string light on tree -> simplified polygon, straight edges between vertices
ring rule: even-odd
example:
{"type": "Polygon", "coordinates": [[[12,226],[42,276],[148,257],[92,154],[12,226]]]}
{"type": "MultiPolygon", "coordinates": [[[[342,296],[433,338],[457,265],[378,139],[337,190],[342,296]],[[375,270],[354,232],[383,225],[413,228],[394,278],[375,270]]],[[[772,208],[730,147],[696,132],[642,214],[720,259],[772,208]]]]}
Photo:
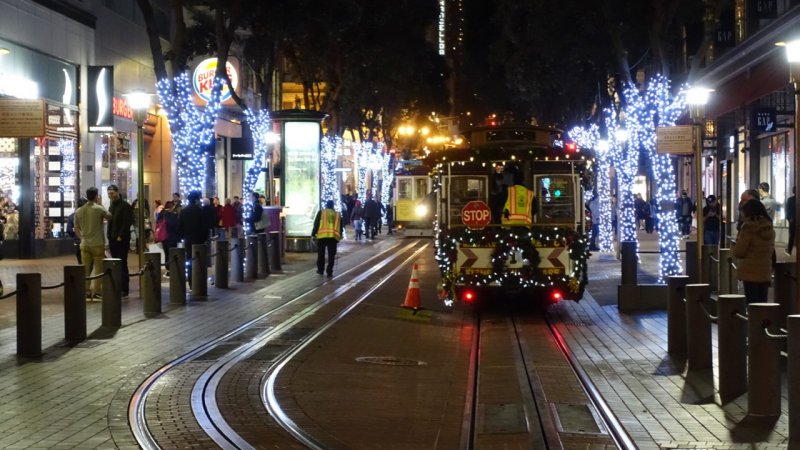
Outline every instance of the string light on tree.
{"type": "MultiPolygon", "coordinates": [[[[640,92],[635,85],[627,85],[622,92],[627,101],[625,111],[626,119],[629,125],[630,139],[633,146],[644,149],[651,163],[653,175],[656,182],[656,199],[659,205],[670,205],[674,203],[677,190],[675,169],[671,156],[664,154],[656,154],[656,127],[673,126],[685,109],[685,89],[681,89],[677,95],[673,95],[669,79],[662,75],[658,75],[649,80],[645,92],[640,92]]],[[[679,274],[682,270],[679,255],[679,235],[678,224],[672,208],[659,207],[658,211],[660,259],[659,270],[660,281],[671,275],[679,274]]]]}
{"type": "Polygon", "coordinates": [[[244,109],[245,120],[253,140],[253,159],[244,178],[242,187],[243,199],[243,216],[247,233],[251,232],[250,228],[249,219],[252,214],[252,207],[251,194],[255,191],[257,182],[262,172],[265,160],[269,157],[269,141],[272,131],[272,124],[268,111],[264,110],[260,110],[256,113],[249,108],[244,109]]]}
{"type": "Polygon", "coordinates": [[[336,172],[337,162],[337,154],[340,150],[343,144],[342,138],[338,136],[330,137],[326,136],[322,138],[321,147],[321,153],[320,157],[321,171],[320,175],[321,181],[321,196],[320,200],[322,205],[329,200],[333,201],[337,211],[341,212],[341,194],[336,172]]]}
{"type": "Polygon", "coordinates": [[[58,151],[62,158],[62,164],[60,174],[59,192],[66,194],[74,191],[76,169],[75,148],[75,142],[71,139],[59,139],[57,142],[58,151]]]}
{"type": "MultiPolygon", "coordinates": [[[[580,147],[595,149],[595,187],[598,196],[599,218],[592,217],[593,221],[597,220],[599,224],[599,230],[597,243],[601,252],[613,251],[613,237],[611,191],[611,162],[608,141],[601,140],[599,127],[595,124],[591,124],[588,128],[582,127],[574,127],[568,133],[569,137],[575,141],[580,147]]],[[[591,193],[589,193],[587,201],[591,199],[591,193]]]]}
{"type": "Polygon", "coordinates": [[[171,132],[179,183],[180,191],[185,194],[191,191],[203,191],[207,175],[207,163],[206,148],[215,140],[214,127],[221,105],[220,100],[223,83],[222,79],[215,79],[211,93],[211,100],[203,109],[194,104],[189,76],[185,72],[173,78],[165,78],[158,81],[156,85],[161,104],[166,112],[171,132]]]}

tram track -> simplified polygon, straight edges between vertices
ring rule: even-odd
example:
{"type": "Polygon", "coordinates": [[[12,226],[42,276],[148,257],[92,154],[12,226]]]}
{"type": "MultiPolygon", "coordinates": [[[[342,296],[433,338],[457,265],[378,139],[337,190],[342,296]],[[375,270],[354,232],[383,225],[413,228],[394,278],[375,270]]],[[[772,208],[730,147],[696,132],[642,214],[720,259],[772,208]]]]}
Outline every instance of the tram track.
{"type": "Polygon", "coordinates": [[[462,448],[474,449],[508,447],[551,449],[568,448],[616,448],[628,450],[637,448],[571,353],[557,330],[542,316],[535,314],[484,312],[476,316],[471,365],[462,436],[462,448]]]}
{"type": "MultiPolygon", "coordinates": [[[[138,444],[144,449],[155,449],[162,448],[149,429],[145,412],[148,398],[156,384],[189,363],[209,353],[223,351],[222,355],[200,374],[191,390],[191,405],[194,416],[202,430],[221,448],[237,448],[248,449],[253,447],[225,421],[216,400],[215,394],[221,380],[234,366],[262,348],[269,342],[336,299],[361,286],[364,281],[378,273],[407,252],[412,250],[412,257],[425,249],[425,245],[413,250],[421,242],[417,240],[404,245],[395,244],[382,253],[358,263],[353,267],[334,277],[333,281],[352,278],[318,300],[309,299],[332,285],[329,281],[312,287],[220,337],[203,345],[177,358],[150,375],[135,391],[129,404],[128,417],[132,432],[138,444]],[[239,345],[230,345],[240,336],[246,335],[248,330],[255,331],[264,330],[246,339],[239,345]],[[309,301],[309,305],[303,305],[303,301],[309,301]],[[277,316],[285,314],[285,318],[277,316]]],[[[404,266],[400,264],[395,267],[389,276],[385,276],[375,284],[381,285],[404,266]]],[[[346,310],[351,310],[367,296],[363,295],[346,310]]],[[[309,342],[310,334],[299,342],[309,342]]]]}

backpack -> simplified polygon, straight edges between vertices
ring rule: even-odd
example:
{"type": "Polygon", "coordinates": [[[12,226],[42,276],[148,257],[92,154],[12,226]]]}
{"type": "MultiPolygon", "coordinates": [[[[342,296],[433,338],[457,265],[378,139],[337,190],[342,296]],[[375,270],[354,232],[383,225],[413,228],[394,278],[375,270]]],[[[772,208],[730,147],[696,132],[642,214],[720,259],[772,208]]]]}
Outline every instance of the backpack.
{"type": "Polygon", "coordinates": [[[270,227],[271,226],[271,222],[268,214],[267,211],[262,211],[261,217],[258,221],[254,223],[254,226],[255,230],[262,230],[270,227]]]}
{"type": "Polygon", "coordinates": [[[157,221],[154,238],[156,242],[165,242],[168,238],[167,222],[166,218],[162,218],[157,221]]]}

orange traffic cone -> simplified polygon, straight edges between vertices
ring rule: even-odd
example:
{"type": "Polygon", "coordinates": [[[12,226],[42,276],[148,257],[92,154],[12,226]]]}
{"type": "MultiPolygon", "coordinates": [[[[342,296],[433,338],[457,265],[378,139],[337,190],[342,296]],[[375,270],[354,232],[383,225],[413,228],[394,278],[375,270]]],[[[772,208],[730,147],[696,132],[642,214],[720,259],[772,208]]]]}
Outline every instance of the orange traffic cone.
{"type": "Polygon", "coordinates": [[[405,308],[410,308],[416,310],[421,308],[421,296],[420,292],[418,274],[417,276],[418,265],[414,263],[407,292],[404,302],[401,306],[405,308]]]}

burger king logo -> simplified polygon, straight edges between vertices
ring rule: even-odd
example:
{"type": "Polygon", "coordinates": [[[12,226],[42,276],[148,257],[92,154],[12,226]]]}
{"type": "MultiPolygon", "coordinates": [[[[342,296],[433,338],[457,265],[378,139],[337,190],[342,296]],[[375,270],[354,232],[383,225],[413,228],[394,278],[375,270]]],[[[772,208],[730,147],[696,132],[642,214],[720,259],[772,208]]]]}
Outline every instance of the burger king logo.
{"type": "MultiPolygon", "coordinates": [[[[217,67],[217,58],[208,58],[199,63],[194,71],[193,78],[193,85],[196,95],[202,99],[207,103],[211,101],[211,94],[215,75],[217,67]]],[[[226,64],[226,71],[235,90],[238,86],[238,73],[229,60],[226,64]]],[[[231,98],[231,94],[226,84],[222,88],[220,101],[223,102],[231,98]]]]}

